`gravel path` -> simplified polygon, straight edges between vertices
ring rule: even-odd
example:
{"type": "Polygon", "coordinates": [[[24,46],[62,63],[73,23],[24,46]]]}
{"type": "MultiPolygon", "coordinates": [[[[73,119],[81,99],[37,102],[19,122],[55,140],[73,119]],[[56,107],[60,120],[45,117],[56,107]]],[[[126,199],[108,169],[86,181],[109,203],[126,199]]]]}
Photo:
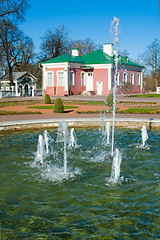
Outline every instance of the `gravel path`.
{"type": "MultiPolygon", "coordinates": [[[[102,109],[106,109],[106,107],[104,106],[98,106],[78,105],[79,109],[67,110],[62,114],[53,113],[52,109],[42,109],[38,110],[43,113],[42,114],[20,115],[0,115],[0,122],[13,121],[27,120],[38,119],[57,119],[62,118],[60,119],[71,118],[100,118],[100,114],[76,114],[76,110],[82,111],[86,111],[90,110],[93,111],[102,109]]],[[[136,118],[143,119],[160,119],[160,115],[156,114],[116,114],[116,118],[133,118],[138,119],[136,118]]],[[[82,96],[72,95],[74,96],[65,97],[61,97],[62,100],[76,100],[95,101],[104,101],[106,100],[106,96],[82,96]]],[[[121,95],[117,95],[117,101],[124,101],[145,102],[155,102],[160,103],[160,98],[141,98],[125,97],[121,95]]],[[[44,100],[44,97],[23,97],[21,98],[12,98],[0,99],[0,102],[7,101],[16,101],[37,100],[44,100]]],[[[30,110],[31,111],[39,111],[35,109],[28,109],[26,104],[23,106],[13,106],[3,107],[2,110],[26,111],[30,110]]],[[[108,118],[112,118],[112,114],[106,114],[107,119],[108,118]]],[[[51,98],[54,99],[58,97],[56,96],[51,98]]]]}

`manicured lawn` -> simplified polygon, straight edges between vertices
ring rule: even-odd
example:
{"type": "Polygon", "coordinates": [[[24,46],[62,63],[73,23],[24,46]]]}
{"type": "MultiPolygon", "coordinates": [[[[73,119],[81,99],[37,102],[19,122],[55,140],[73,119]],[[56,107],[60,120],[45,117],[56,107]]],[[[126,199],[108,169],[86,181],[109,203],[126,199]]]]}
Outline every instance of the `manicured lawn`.
{"type": "MultiPolygon", "coordinates": [[[[45,105],[43,106],[32,106],[26,108],[35,109],[53,109],[53,105],[45,105]]],[[[76,106],[64,106],[64,109],[75,109],[79,107],[76,106]]]]}
{"type": "Polygon", "coordinates": [[[80,100],[82,101],[75,100],[73,101],[63,101],[63,103],[77,105],[91,105],[98,106],[102,106],[106,105],[106,103],[102,101],[86,101],[80,100]]]}

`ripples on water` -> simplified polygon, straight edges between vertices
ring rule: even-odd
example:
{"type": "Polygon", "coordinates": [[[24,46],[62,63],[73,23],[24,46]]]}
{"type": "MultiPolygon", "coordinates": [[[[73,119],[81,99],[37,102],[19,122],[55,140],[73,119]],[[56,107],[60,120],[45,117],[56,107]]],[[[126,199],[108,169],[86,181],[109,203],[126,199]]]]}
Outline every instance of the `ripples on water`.
{"type": "Polygon", "coordinates": [[[1,153],[0,170],[0,215],[2,239],[94,239],[160,239],[160,174],[160,159],[159,155],[160,143],[160,131],[148,131],[149,138],[147,143],[151,149],[143,149],[139,147],[141,143],[141,132],[134,130],[124,130],[116,129],[115,136],[115,146],[119,149],[122,154],[121,172],[124,176],[125,180],[123,184],[110,184],[106,185],[105,177],[110,176],[112,163],[110,156],[111,146],[107,146],[103,140],[101,132],[97,129],[75,129],[79,147],[75,149],[67,149],[67,158],[68,164],[67,175],[63,175],[63,144],[56,142],[56,131],[48,131],[52,139],[50,149],[50,153],[44,161],[48,164],[42,167],[33,165],[39,134],[43,134],[43,131],[27,132],[4,134],[1,133],[0,144],[1,153]]]}

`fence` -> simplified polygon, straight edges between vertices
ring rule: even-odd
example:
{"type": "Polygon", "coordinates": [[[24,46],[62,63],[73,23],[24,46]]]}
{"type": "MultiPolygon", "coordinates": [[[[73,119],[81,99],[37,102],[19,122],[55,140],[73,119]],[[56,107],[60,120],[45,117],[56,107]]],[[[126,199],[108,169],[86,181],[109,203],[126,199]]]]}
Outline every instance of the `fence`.
{"type": "Polygon", "coordinates": [[[4,98],[10,98],[15,97],[15,91],[12,91],[9,90],[5,91],[1,91],[1,97],[4,98]]]}
{"type": "Polygon", "coordinates": [[[157,87],[157,94],[160,94],[160,87],[157,87]]]}
{"type": "Polygon", "coordinates": [[[43,96],[44,92],[43,90],[34,90],[34,94],[35,95],[31,95],[33,94],[33,92],[32,92],[29,94],[24,93],[23,95],[20,93],[19,93],[16,95],[15,91],[8,90],[6,91],[0,91],[0,98],[6,98],[19,97],[34,96],[32,97],[37,96],[43,96]]]}
{"type": "Polygon", "coordinates": [[[42,90],[34,90],[34,96],[43,96],[44,95],[44,91],[42,90]]]}

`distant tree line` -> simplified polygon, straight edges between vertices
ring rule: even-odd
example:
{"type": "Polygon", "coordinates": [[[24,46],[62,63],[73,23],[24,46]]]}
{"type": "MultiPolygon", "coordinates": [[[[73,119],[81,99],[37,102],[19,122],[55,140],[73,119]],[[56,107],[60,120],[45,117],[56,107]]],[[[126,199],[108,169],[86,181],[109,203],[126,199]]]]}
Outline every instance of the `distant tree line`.
{"type": "MultiPolygon", "coordinates": [[[[0,69],[6,69],[9,74],[10,85],[13,85],[12,71],[29,71],[39,79],[38,86],[41,87],[41,71],[39,67],[39,63],[46,60],[59,56],[62,54],[71,54],[71,48],[79,48],[80,57],[81,56],[96,50],[102,48],[102,46],[97,46],[92,40],[88,38],[84,40],[73,40],[69,38],[69,31],[67,31],[64,25],[62,25],[53,29],[47,30],[45,32],[41,38],[40,48],[38,53],[35,52],[33,40],[22,31],[19,28],[19,24],[24,21],[25,14],[29,6],[29,0],[0,0],[0,69]]],[[[149,45],[144,53],[140,57],[141,62],[145,68],[144,80],[145,86],[144,84],[145,91],[155,91],[157,86],[160,86],[160,41],[155,38],[151,45],[149,45]]],[[[119,53],[124,56],[129,55],[129,53],[125,50],[119,53]]]]}

